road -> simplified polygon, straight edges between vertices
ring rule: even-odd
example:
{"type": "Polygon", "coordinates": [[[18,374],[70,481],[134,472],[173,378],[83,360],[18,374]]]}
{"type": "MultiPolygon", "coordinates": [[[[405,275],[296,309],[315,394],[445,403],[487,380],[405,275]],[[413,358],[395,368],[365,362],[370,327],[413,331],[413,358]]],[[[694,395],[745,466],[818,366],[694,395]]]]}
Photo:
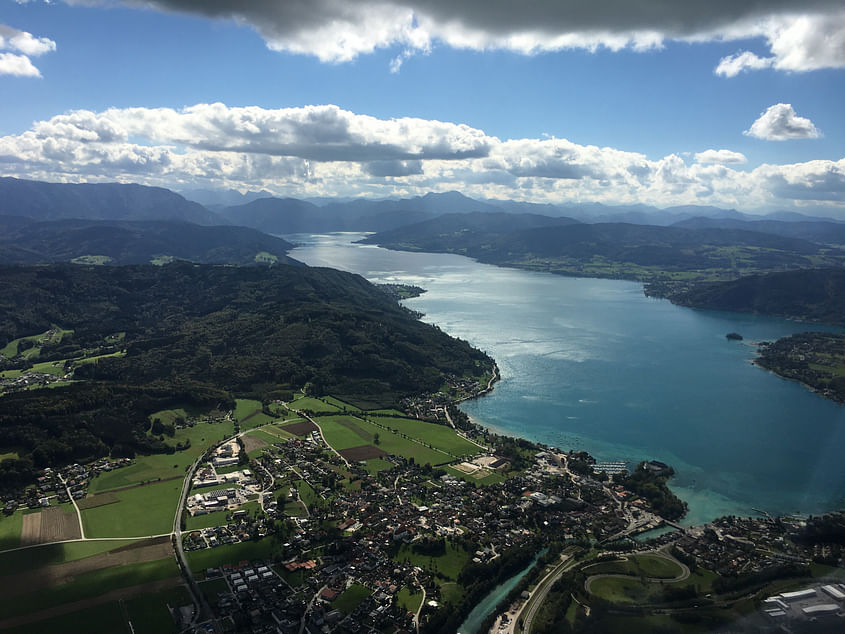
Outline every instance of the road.
{"type": "Polygon", "coordinates": [[[326,441],[323,431],[319,424],[312,418],[300,410],[292,409],[289,407],[287,403],[281,403],[285,408],[304,418],[316,426],[320,434],[323,443],[344,462],[347,468],[351,467],[350,462],[344,457],[333,447],[326,441]]]}
{"type": "Polygon", "coordinates": [[[414,579],[422,591],[422,596],[420,604],[413,618],[413,622],[415,627],[415,631],[419,634],[419,618],[425,604],[426,598],[426,594],[425,589],[423,585],[419,583],[418,579],[415,572],[414,579]]]}
{"type": "Polygon", "coordinates": [[[184,552],[182,541],[181,520],[194,474],[198,466],[204,461],[205,455],[201,454],[190,467],[184,479],[179,501],[174,519],[172,537],[174,549],[179,566],[188,588],[192,596],[196,611],[194,618],[195,623],[211,618],[212,612],[203,594],[196,583],[184,552]]]}
{"type": "MultiPolygon", "coordinates": [[[[646,551],[635,553],[638,555],[645,555],[662,558],[672,562],[680,567],[681,571],[676,577],[667,579],[663,578],[645,577],[644,581],[652,583],[667,584],[678,583],[687,579],[691,575],[690,570],[687,566],[670,555],[663,549],[652,551],[646,551]]],[[[629,574],[613,574],[609,573],[589,576],[584,582],[585,590],[588,594],[592,594],[590,588],[593,582],[599,579],[606,578],[639,579],[629,574]]],[[[628,559],[627,555],[619,558],[622,559],[628,559]]],[[[589,569],[589,566],[583,570],[589,569]]]]}
{"type": "Polygon", "coordinates": [[[523,625],[522,630],[529,634],[531,624],[552,586],[564,572],[575,565],[577,561],[567,554],[562,554],[560,562],[540,580],[528,599],[511,619],[506,634],[513,634],[521,618],[523,625]]]}
{"type": "Polygon", "coordinates": [[[68,496],[76,511],[78,521],[79,525],[80,535],[81,540],[86,540],[84,530],[81,512],[64,478],[61,474],[58,474],[58,477],[65,489],[68,496]]]}

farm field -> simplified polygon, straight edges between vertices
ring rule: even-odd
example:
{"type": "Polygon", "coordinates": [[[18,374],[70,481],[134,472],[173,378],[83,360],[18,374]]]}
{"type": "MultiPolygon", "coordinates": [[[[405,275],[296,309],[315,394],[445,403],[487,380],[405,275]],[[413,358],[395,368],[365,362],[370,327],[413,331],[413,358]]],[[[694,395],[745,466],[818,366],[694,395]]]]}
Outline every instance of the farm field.
{"type": "Polygon", "coordinates": [[[304,396],[289,403],[289,407],[294,410],[307,410],[313,412],[341,412],[343,408],[343,403],[339,406],[332,403],[327,400],[304,396]]]}
{"type": "Polygon", "coordinates": [[[86,537],[135,537],[170,533],[184,478],[180,477],[169,480],[120,490],[106,495],[116,495],[119,501],[83,510],[82,515],[86,537]]]}
{"type": "Polygon", "coordinates": [[[298,418],[285,423],[285,424],[278,427],[286,433],[298,436],[305,436],[313,431],[317,431],[317,427],[313,422],[298,418]]]}
{"type": "Polygon", "coordinates": [[[319,418],[319,424],[328,443],[338,451],[368,445],[386,452],[408,458],[413,457],[416,462],[421,464],[429,463],[433,465],[440,464],[454,460],[451,456],[435,450],[412,440],[378,427],[361,418],[349,416],[324,416],[319,418]],[[375,446],[375,434],[379,434],[379,444],[375,446]]]}
{"type": "Polygon", "coordinates": [[[130,634],[118,602],[114,601],[98,605],[84,608],[64,614],[1,630],[6,634],[31,634],[35,630],[40,634],[102,634],[111,633],[120,634],[130,634]]]}
{"type": "Polygon", "coordinates": [[[60,342],[65,335],[74,333],[70,330],[59,328],[52,329],[52,336],[50,335],[51,331],[46,331],[43,333],[19,338],[11,341],[0,350],[0,354],[8,358],[13,358],[19,354],[19,344],[24,341],[31,342],[34,346],[23,351],[23,356],[27,358],[37,357],[40,353],[40,345],[49,342],[60,342]]]}
{"type": "Polygon", "coordinates": [[[23,516],[22,521],[20,541],[21,545],[25,546],[64,540],[77,539],[81,537],[78,520],[75,510],[71,504],[66,504],[45,508],[33,513],[27,513],[23,516]]]}
{"type": "Polygon", "coordinates": [[[80,601],[90,598],[99,598],[113,590],[135,586],[165,579],[174,579],[179,577],[178,566],[172,557],[160,560],[121,565],[116,565],[75,575],[59,585],[52,587],[41,587],[30,592],[30,587],[17,583],[18,595],[12,597],[7,593],[0,600],[0,622],[11,617],[36,614],[41,610],[64,604],[80,601]]]}
{"type": "Polygon", "coordinates": [[[136,542],[122,540],[108,541],[85,541],[69,542],[58,544],[46,544],[39,547],[25,549],[0,554],[0,569],[3,575],[7,575],[37,568],[71,562],[87,558],[115,549],[128,546],[136,542]]]}
{"type": "Polygon", "coordinates": [[[20,540],[24,511],[17,511],[11,515],[0,514],[0,550],[4,550],[20,546],[20,540]]]}
{"type": "MultiPolygon", "coordinates": [[[[428,463],[435,465],[450,462],[459,456],[468,456],[478,453],[477,447],[459,436],[450,428],[444,426],[411,419],[397,418],[360,418],[355,416],[340,415],[336,416],[321,416],[317,421],[322,429],[327,442],[338,451],[369,445],[386,453],[414,459],[418,464],[428,463]]],[[[376,457],[367,455],[367,459],[376,457]]]]}
{"type": "MultiPolygon", "coordinates": [[[[172,478],[184,478],[185,470],[209,447],[220,442],[234,431],[230,423],[200,423],[192,427],[176,430],[174,438],[167,438],[168,445],[190,440],[190,448],[170,454],[156,454],[145,456],[137,456],[135,464],[102,474],[92,479],[88,492],[92,494],[154,480],[172,478]]],[[[161,412],[153,414],[152,418],[159,417],[165,424],[169,424],[161,412]]],[[[166,410],[175,418],[174,410],[166,410]]]]}
{"type": "Polygon", "coordinates": [[[147,594],[125,601],[126,610],[133,627],[135,634],[175,634],[178,630],[167,606],[176,607],[192,604],[191,596],[184,586],[178,585],[171,588],[147,594]]]}
{"type": "Polygon", "coordinates": [[[219,567],[225,564],[236,564],[241,561],[264,560],[271,559],[276,553],[281,554],[283,549],[280,541],[272,537],[268,537],[258,541],[241,542],[237,544],[220,546],[216,548],[191,551],[186,553],[189,564],[194,574],[201,577],[207,568],[219,567]]]}
{"type": "Polygon", "coordinates": [[[233,416],[238,421],[241,431],[254,428],[275,421],[274,417],[269,416],[262,411],[262,405],[260,401],[248,399],[236,399],[236,406],[233,416]]]}
{"type": "Polygon", "coordinates": [[[421,440],[431,445],[435,448],[457,456],[478,454],[478,447],[458,435],[452,428],[442,425],[407,418],[379,417],[367,420],[377,425],[382,425],[395,430],[412,438],[421,440]]]}
{"type": "Polygon", "coordinates": [[[361,411],[360,408],[350,403],[345,402],[339,399],[332,396],[324,396],[321,400],[330,405],[334,406],[342,411],[346,411],[350,412],[361,411]]]}

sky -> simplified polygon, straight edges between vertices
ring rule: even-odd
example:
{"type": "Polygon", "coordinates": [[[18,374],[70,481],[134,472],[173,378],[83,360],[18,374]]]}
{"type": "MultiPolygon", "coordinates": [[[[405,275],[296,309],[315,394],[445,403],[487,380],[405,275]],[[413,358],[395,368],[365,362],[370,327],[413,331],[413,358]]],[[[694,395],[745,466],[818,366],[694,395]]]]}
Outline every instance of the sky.
{"type": "Polygon", "coordinates": [[[840,0],[711,0],[697,3],[668,0],[531,0],[249,0],[0,0],[0,175],[58,182],[134,182],[177,189],[232,189],[298,197],[392,197],[455,190],[470,196],[535,202],[718,206],[752,212],[788,210],[845,217],[845,8],[840,0]]]}

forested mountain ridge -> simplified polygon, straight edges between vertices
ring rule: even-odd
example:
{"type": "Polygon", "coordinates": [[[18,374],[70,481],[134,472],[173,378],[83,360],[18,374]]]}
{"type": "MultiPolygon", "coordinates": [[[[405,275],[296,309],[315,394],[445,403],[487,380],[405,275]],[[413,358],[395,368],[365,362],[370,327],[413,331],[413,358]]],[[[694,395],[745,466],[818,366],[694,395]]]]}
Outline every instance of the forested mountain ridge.
{"type": "Polygon", "coordinates": [[[63,220],[36,222],[18,217],[0,216],[0,264],[29,264],[98,259],[101,263],[116,264],[139,264],[176,259],[215,264],[297,263],[285,255],[294,246],[286,241],[250,228],[229,226],[204,226],[185,222],[169,221],[123,221],[63,220]]]}
{"type": "Polygon", "coordinates": [[[201,205],[167,189],[133,184],[108,183],[82,184],[55,183],[0,177],[0,214],[27,217],[37,220],[76,219],[125,220],[164,220],[190,222],[207,225],[224,224],[222,219],[201,205]]]}
{"type": "Polygon", "coordinates": [[[845,325],[845,269],[810,269],[748,276],[732,281],[716,283],[702,283],[688,289],[670,294],[669,299],[674,303],[690,307],[717,310],[766,314],[834,324],[845,325]]]}
{"type": "Polygon", "coordinates": [[[330,269],[298,267],[235,267],[175,263],[163,266],[104,267],[61,265],[30,267],[0,267],[0,344],[58,326],[74,332],[42,350],[40,360],[67,359],[119,332],[125,354],[78,367],[73,378],[81,381],[65,387],[13,393],[0,397],[0,446],[13,446],[30,455],[41,446],[41,454],[59,463],[91,456],[90,451],[148,450],[147,416],[167,402],[194,401],[212,405],[242,394],[264,399],[310,385],[316,393],[333,393],[349,401],[388,406],[408,395],[439,390],[446,374],[480,376],[493,365],[488,356],[416,319],[381,290],[359,276],[330,269]],[[60,450],[50,447],[55,439],[63,439],[60,450]],[[130,402],[137,411],[127,413],[130,402]]]}
{"type": "Polygon", "coordinates": [[[833,265],[845,261],[845,251],[798,238],[744,230],[715,228],[693,229],[619,223],[583,224],[570,219],[504,214],[498,224],[485,222],[490,213],[479,218],[470,215],[447,215],[437,219],[370,236],[363,241],[394,249],[457,253],[493,264],[591,277],[606,277],[649,281],[664,280],[733,279],[742,275],[761,271],[833,265]]]}

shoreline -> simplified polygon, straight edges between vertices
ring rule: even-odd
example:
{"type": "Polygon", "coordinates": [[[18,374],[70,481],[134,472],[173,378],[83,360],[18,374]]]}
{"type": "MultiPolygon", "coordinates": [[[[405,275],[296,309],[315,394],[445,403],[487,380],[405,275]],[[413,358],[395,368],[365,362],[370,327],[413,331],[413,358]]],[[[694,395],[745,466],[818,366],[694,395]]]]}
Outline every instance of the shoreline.
{"type": "Polygon", "coordinates": [[[762,357],[758,357],[750,361],[751,364],[783,380],[798,384],[807,390],[823,399],[845,408],[845,402],[838,400],[827,395],[823,391],[816,387],[797,378],[784,375],[770,368],[768,368],[758,362],[762,357]]]}

